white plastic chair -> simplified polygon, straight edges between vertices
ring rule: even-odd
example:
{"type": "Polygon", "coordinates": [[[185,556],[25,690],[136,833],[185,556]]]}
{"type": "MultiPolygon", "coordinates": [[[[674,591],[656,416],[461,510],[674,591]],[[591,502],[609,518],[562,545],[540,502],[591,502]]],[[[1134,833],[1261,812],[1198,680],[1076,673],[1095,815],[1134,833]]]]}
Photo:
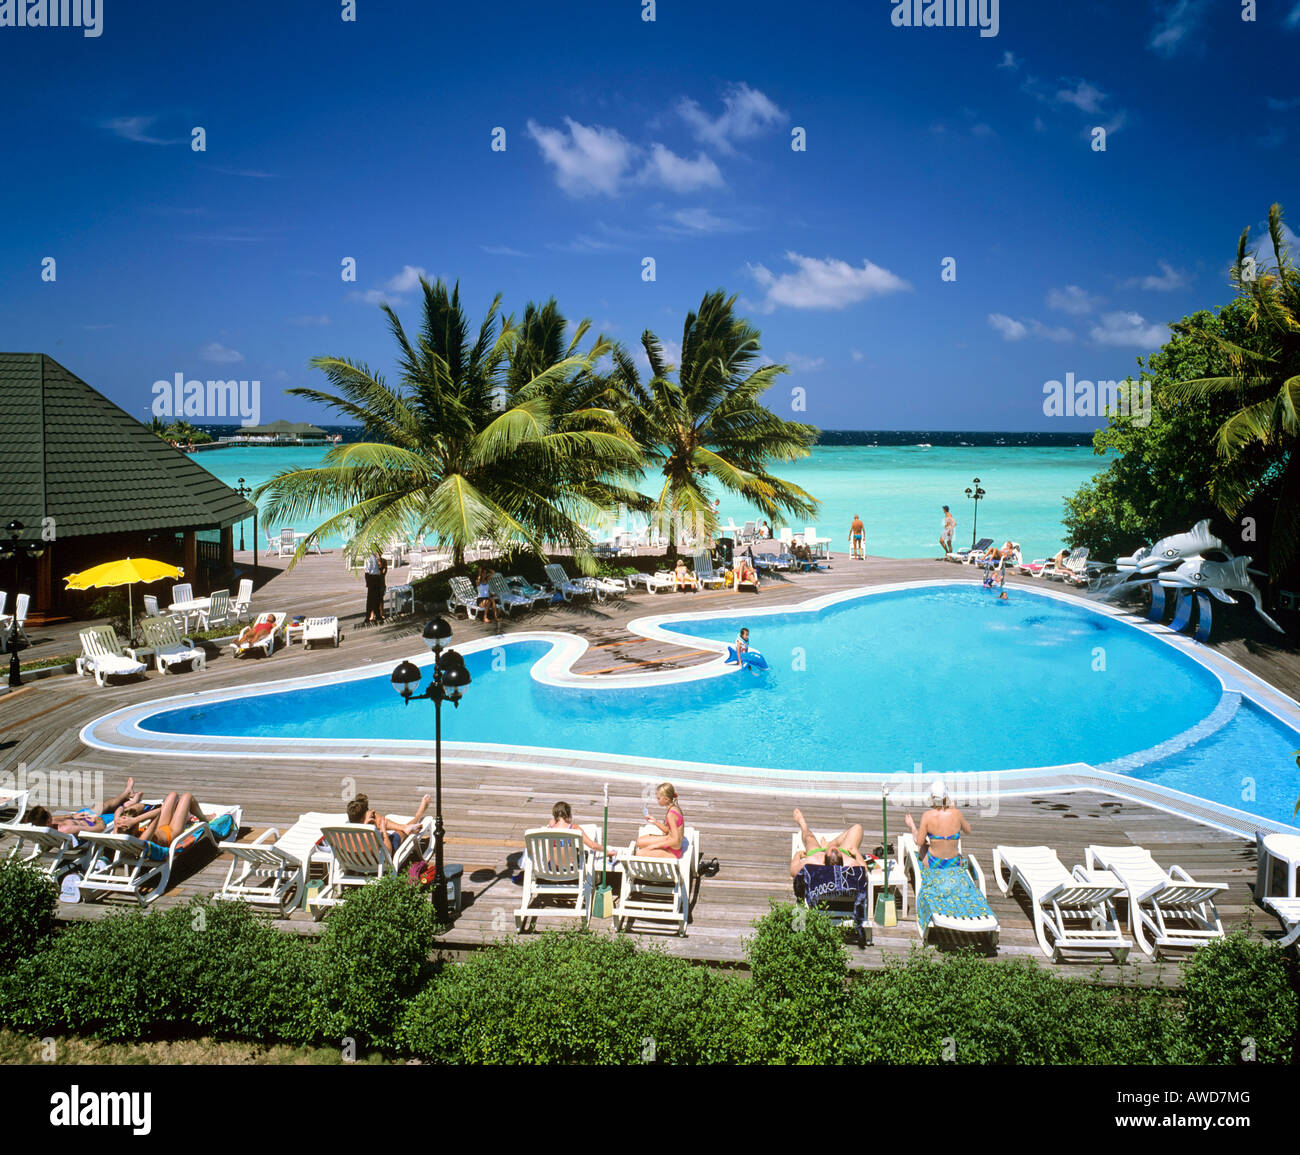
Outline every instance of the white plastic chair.
{"type": "Polygon", "coordinates": [[[236,620],[236,616],[230,607],[229,590],[219,590],[211,594],[209,610],[200,614],[201,629],[213,629],[225,627],[231,624],[236,620]]]}
{"type": "Polygon", "coordinates": [[[104,686],[106,677],[144,675],[147,669],[146,665],[124,651],[115,630],[110,626],[101,626],[82,631],[79,635],[83,652],[76,660],[75,667],[79,675],[93,673],[98,685],[104,686]]]}
{"type": "Polygon", "coordinates": [[[231,607],[236,621],[248,621],[251,616],[251,601],[253,589],[253,581],[249,579],[242,579],[238,588],[238,593],[231,607]]]}
{"type": "Polygon", "coordinates": [[[175,624],[170,618],[146,618],[140,623],[146,642],[146,648],[152,649],[157,670],[164,673],[174,666],[190,662],[195,670],[206,669],[206,650],[194,645],[191,639],[181,637],[175,624]]]}
{"type": "Polygon", "coordinates": [[[188,602],[194,600],[193,595],[192,584],[188,583],[184,583],[173,586],[172,591],[172,603],[188,602]]]}
{"type": "Polygon", "coordinates": [[[536,924],[539,917],[577,918],[584,925],[589,921],[593,891],[592,867],[593,857],[587,853],[581,831],[542,828],[525,831],[524,838],[526,855],[521,903],[515,914],[516,929],[521,932],[536,924]],[[554,900],[565,905],[546,905],[546,900],[554,900]]]}

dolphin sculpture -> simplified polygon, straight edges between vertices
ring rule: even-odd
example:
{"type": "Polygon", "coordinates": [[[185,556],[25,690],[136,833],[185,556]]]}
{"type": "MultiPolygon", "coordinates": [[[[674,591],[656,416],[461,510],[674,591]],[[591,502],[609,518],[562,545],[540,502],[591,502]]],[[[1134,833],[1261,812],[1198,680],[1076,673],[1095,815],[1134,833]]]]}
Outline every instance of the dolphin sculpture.
{"type": "Polygon", "coordinates": [[[1137,574],[1151,574],[1182,561],[1216,551],[1231,555],[1222,542],[1209,531],[1209,519],[1197,523],[1189,532],[1168,537],[1159,541],[1143,556],[1141,551],[1131,559],[1119,559],[1119,561],[1132,562],[1137,574]]]}
{"type": "Polygon", "coordinates": [[[1186,559],[1175,569],[1161,573],[1158,579],[1161,587],[1205,591],[1221,602],[1236,604],[1235,600],[1226,595],[1229,590],[1244,592],[1251,598],[1259,615],[1276,631],[1286,632],[1264,611],[1262,595],[1248,574],[1247,566],[1251,558],[1238,555],[1225,562],[1209,561],[1197,555],[1186,559]]]}

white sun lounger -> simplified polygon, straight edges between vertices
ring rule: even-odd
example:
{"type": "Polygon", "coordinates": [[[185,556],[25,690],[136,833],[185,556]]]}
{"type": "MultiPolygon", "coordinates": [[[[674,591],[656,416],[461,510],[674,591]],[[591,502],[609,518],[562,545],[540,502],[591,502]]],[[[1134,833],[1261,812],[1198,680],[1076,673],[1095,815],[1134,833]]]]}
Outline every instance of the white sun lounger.
{"type": "MultiPolygon", "coordinates": [[[[918,917],[917,928],[923,942],[927,942],[933,930],[940,929],[975,935],[988,934],[992,936],[992,945],[996,949],[1000,925],[995,915],[968,917],[940,911],[933,911],[928,925],[922,926],[918,917]]],[[[905,870],[911,868],[914,888],[914,899],[919,913],[924,886],[924,877],[920,864],[918,847],[911,834],[905,833],[899,836],[897,845],[899,857],[903,859],[905,870]]],[[[973,855],[963,855],[965,866],[981,895],[987,895],[984,875],[973,855]]]]}
{"type": "Polygon", "coordinates": [[[147,645],[138,652],[148,649],[152,650],[157,670],[164,673],[176,666],[190,663],[195,670],[206,669],[206,652],[194,644],[192,640],[181,636],[174,621],[170,618],[159,617],[142,619],[141,626],[147,645]]]}
{"type": "Polygon", "coordinates": [[[232,642],[234,657],[245,656],[254,652],[260,652],[267,658],[273,654],[277,635],[282,631],[287,617],[287,612],[267,612],[259,615],[253,625],[265,622],[272,622],[274,628],[264,637],[258,641],[241,645],[238,641],[232,642]]]}
{"type": "Polygon", "coordinates": [[[1092,882],[1107,882],[1104,873],[1111,874],[1128,893],[1130,931],[1145,954],[1156,955],[1165,947],[1196,947],[1225,935],[1213,898],[1227,889],[1227,883],[1199,883],[1177,864],[1167,872],[1160,867],[1144,847],[1089,846],[1085,852],[1087,872],[1081,876],[1092,882]],[[1171,928],[1171,921],[1185,925],[1171,928]]]}
{"type": "Polygon", "coordinates": [[[525,595],[519,594],[511,589],[505,577],[498,573],[493,573],[489,579],[489,593],[497,600],[498,606],[511,615],[518,609],[531,609],[534,604],[534,599],[525,595]]]}
{"type": "Polygon", "coordinates": [[[78,675],[93,673],[98,685],[105,686],[107,677],[144,675],[147,670],[146,664],[124,653],[120,640],[112,626],[101,626],[82,631],[79,635],[83,652],[76,660],[75,665],[78,675]]]}
{"type": "Polygon", "coordinates": [[[595,857],[588,853],[580,831],[539,828],[524,832],[525,854],[523,888],[520,906],[515,913],[516,930],[521,932],[536,924],[538,917],[578,918],[585,927],[589,919],[594,888],[592,869],[595,857]],[[567,905],[544,905],[547,899],[554,899],[567,905]]]}
{"type": "Polygon", "coordinates": [[[26,790],[6,789],[0,788],[0,821],[20,822],[28,808],[30,791],[26,790]]]}
{"type": "Polygon", "coordinates": [[[1025,847],[1000,845],[992,850],[995,879],[1001,892],[1007,894],[1018,885],[1029,896],[1037,940],[1042,951],[1056,963],[1065,950],[1108,951],[1116,963],[1123,965],[1133,944],[1121,934],[1113,906],[1113,899],[1122,892],[1122,887],[1088,883],[1070,874],[1051,848],[1044,846],[1025,847]]]}
{"type": "Polygon", "coordinates": [[[598,592],[595,587],[570,580],[562,566],[552,563],[544,567],[547,576],[554,589],[561,594],[566,602],[572,601],[575,596],[592,596],[598,592]]]}
{"type": "Polygon", "coordinates": [[[633,843],[618,860],[618,868],[622,875],[621,891],[614,910],[615,929],[620,932],[627,930],[636,920],[666,922],[673,926],[677,934],[684,937],[689,914],[689,864],[687,854],[680,860],[651,856],[636,856],[633,843]]]}
{"type": "Polygon", "coordinates": [[[375,826],[362,824],[343,824],[324,827],[321,832],[333,855],[327,884],[310,903],[314,917],[318,920],[332,907],[343,901],[348,891],[374,882],[402,868],[408,861],[417,856],[421,841],[432,832],[432,821],[426,818],[419,829],[405,838],[395,852],[391,851],[388,837],[375,826]]]}
{"type": "Polygon", "coordinates": [[[76,836],[49,828],[15,822],[0,825],[0,834],[15,838],[5,861],[33,866],[57,881],[64,874],[77,868],[91,851],[89,844],[81,842],[76,836]]]}
{"type": "Polygon", "coordinates": [[[249,845],[226,840],[218,845],[220,851],[231,856],[231,862],[221,889],[214,897],[221,900],[244,901],[256,906],[267,906],[278,910],[282,918],[287,916],[290,909],[299,904],[306,882],[307,856],[296,856],[269,838],[279,838],[279,830],[271,827],[249,845]]]}
{"type": "MultiPolygon", "coordinates": [[[[230,815],[232,832],[238,832],[242,819],[241,806],[204,806],[199,804],[210,820],[190,822],[172,841],[162,858],[152,856],[162,849],[135,836],[115,833],[85,833],[79,837],[97,849],[79,883],[82,897],[93,901],[109,893],[131,894],[143,907],[157,900],[167,889],[172,871],[178,858],[205,840],[217,845],[210,823],[223,815],[230,815]]],[[[150,808],[159,805],[161,800],[147,803],[150,808]]]]}
{"type": "Polygon", "coordinates": [[[1284,949],[1295,943],[1300,937],[1300,898],[1272,896],[1262,899],[1264,907],[1272,912],[1283,924],[1285,933],[1283,938],[1273,944],[1284,949]]]}
{"type": "Polygon", "coordinates": [[[476,619],[482,608],[478,604],[477,592],[473,584],[465,576],[452,576],[449,580],[451,594],[447,603],[448,613],[454,613],[457,608],[464,608],[468,619],[476,619]]]}

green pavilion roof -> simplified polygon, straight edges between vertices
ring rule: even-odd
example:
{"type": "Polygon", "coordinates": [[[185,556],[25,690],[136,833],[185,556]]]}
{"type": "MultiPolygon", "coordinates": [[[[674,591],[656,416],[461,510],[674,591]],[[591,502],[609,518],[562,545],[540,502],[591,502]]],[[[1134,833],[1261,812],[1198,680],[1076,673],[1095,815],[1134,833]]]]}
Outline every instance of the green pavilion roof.
{"type": "Polygon", "coordinates": [[[149,530],[209,529],[225,527],[254,514],[254,506],[49,356],[35,353],[0,353],[0,529],[16,518],[25,525],[24,538],[39,538],[43,517],[53,517],[58,539],[149,530]]]}
{"type": "Polygon", "coordinates": [[[262,425],[241,427],[240,434],[247,436],[286,435],[307,436],[328,436],[325,430],[307,423],[292,423],[282,420],[262,425]]]}

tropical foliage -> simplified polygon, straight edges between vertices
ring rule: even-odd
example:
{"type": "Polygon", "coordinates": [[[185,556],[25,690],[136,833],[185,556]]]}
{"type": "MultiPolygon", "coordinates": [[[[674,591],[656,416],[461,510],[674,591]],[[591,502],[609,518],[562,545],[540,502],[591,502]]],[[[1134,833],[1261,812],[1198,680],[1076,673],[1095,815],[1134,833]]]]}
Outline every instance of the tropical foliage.
{"type": "Polygon", "coordinates": [[[499,315],[500,297],[496,298],[473,336],[457,288],[421,280],[423,307],[419,332],[410,337],[391,306],[382,306],[398,350],[399,385],[394,389],[364,364],[340,357],[318,357],[311,364],[326,376],[333,391],[302,388],[289,391],[322,404],[363,426],[363,440],[331,449],[321,468],[282,472],[257,491],[271,495],[265,514],[275,523],[335,510],[316,529],[321,536],[355,529],[354,547],[358,552],[411,532],[430,532],[452,547],[459,566],[467,547],[481,539],[541,552],[546,541],[580,550],[589,543],[582,527],[598,508],[637,499],[627,482],[638,474],[641,455],[613,412],[590,401],[605,390],[592,384],[592,365],[608,348],[599,340],[584,352],[577,348],[588,327],[581,324],[561,356],[551,356],[562,317],[542,309],[553,325],[548,329],[533,311],[524,329],[499,315]]]}
{"type": "Polygon", "coordinates": [[[1236,341],[1210,333],[1215,349],[1228,360],[1229,371],[1188,380],[1172,388],[1173,396],[1195,399],[1227,395],[1233,410],[1217,431],[1216,450],[1226,467],[1211,482],[1211,494],[1229,516],[1236,516],[1263,484],[1275,483],[1275,507],[1270,534],[1269,569],[1276,579],[1300,547],[1300,424],[1300,268],[1292,262],[1284,238],[1281,205],[1273,204],[1268,215],[1272,263],[1261,252],[1249,250],[1249,227],[1240,236],[1231,278],[1248,310],[1249,340],[1236,341]],[[1260,448],[1282,453],[1276,476],[1262,478],[1256,467],[1260,448]]]}
{"type": "Polygon", "coordinates": [[[1225,509],[1213,499],[1224,475],[1248,468],[1258,481],[1251,506],[1268,502],[1284,457],[1279,448],[1254,445],[1230,463],[1214,452],[1215,433],[1234,411],[1235,399],[1226,391],[1190,396],[1175,392],[1179,383],[1229,372],[1230,363],[1219,342],[1248,347],[1259,338],[1249,327],[1249,311],[1243,301],[1234,301],[1214,312],[1198,311],[1172,326],[1173,336],[1157,353],[1137,360],[1152,397],[1150,424],[1141,424],[1130,416],[1113,415],[1093,439],[1094,454],[1110,458],[1110,465],[1066,500],[1064,523],[1071,545],[1088,547],[1093,557],[1114,559],[1210,516],[1226,542],[1231,536],[1236,551],[1254,555],[1259,546],[1241,539],[1241,522],[1229,523],[1225,509]]]}
{"type": "Polygon", "coordinates": [[[706,483],[734,494],[757,506],[770,520],[781,514],[812,515],[819,503],[801,488],[768,472],[770,460],[788,461],[807,456],[818,432],[812,426],[782,419],[762,404],[760,399],[787,367],[760,362],[759,332],[734,313],[735,298],[718,291],[705,296],[698,310],[687,315],[683,328],[680,359],[675,381],[660,338],[647,329],[641,343],[649,363],[650,379],[643,383],[634,359],[622,347],[614,347],[611,381],[623,395],[619,413],[654,471],[664,478],[653,507],[660,525],[667,530],[670,550],[683,528],[697,537],[713,532],[717,525],[706,483]]]}

